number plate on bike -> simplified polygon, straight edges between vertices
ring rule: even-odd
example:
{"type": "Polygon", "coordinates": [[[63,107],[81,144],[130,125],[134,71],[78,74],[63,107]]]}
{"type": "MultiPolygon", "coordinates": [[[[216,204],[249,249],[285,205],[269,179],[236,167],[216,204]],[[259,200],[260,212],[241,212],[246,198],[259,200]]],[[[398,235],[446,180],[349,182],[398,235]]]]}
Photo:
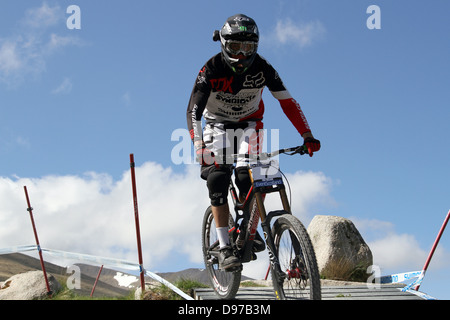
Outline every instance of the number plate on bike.
{"type": "Polygon", "coordinates": [[[279,166],[278,161],[271,159],[273,160],[260,161],[257,163],[251,165],[253,179],[254,181],[254,185],[256,188],[261,187],[271,187],[275,185],[282,185],[283,183],[281,174],[279,170],[279,166]]]}

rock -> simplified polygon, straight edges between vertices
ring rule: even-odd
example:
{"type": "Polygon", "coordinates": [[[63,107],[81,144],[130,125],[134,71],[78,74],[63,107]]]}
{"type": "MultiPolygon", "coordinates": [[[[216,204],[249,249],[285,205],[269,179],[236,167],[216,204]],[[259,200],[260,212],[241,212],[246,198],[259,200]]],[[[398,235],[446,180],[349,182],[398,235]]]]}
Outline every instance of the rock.
{"type": "Polygon", "coordinates": [[[368,276],[366,273],[367,267],[373,264],[373,259],[371,251],[359,232],[351,221],[343,217],[319,215],[315,216],[308,227],[308,232],[312,242],[315,252],[320,274],[328,279],[359,281],[365,281],[368,276]]]}
{"type": "MultiPolygon", "coordinates": [[[[0,300],[37,300],[47,298],[47,289],[43,272],[41,271],[31,271],[13,276],[4,282],[0,284],[0,300]]],[[[50,289],[52,292],[56,292],[60,290],[61,286],[57,280],[52,275],[47,273],[50,289]]]]}
{"type": "Polygon", "coordinates": [[[135,294],[135,300],[163,300],[158,297],[158,294],[154,292],[155,289],[160,287],[161,283],[154,281],[150,281],[152,282],[145,282],[145,291],[143,296],[142,293],[142,289],[140,286],[136,289],[135,294]]]}

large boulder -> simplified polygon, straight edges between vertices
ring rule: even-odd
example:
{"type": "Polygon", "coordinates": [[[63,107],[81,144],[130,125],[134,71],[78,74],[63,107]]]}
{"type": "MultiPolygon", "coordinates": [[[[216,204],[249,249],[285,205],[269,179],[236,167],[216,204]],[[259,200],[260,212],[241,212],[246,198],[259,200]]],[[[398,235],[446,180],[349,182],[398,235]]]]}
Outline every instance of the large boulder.
{"type": "Polygon", "coordinates": [[[332,216],[317,215],[313,219],[308,227],[308,232],[312,242],[315,252],[320,274],[327,279],[358,281],[365,281],[368,276],[366,273],[367,268],[373,264],[373,258],[371,250],[364,240],[359,232],[350,220],[342,217],[332,216]]]}
{"type": "MultiPolygon", "coordinates": [[[[47,289],[43,272],[41,271],[31,271],[24,273],[15,275],[4,282],[0,284],[0,300],[37,300],[47,298],[47,289]]],[[[51,275],[47,273],[50,289],[52,292],[56,292],[60,290],[61,286],[57,280],[51,275]]]]}

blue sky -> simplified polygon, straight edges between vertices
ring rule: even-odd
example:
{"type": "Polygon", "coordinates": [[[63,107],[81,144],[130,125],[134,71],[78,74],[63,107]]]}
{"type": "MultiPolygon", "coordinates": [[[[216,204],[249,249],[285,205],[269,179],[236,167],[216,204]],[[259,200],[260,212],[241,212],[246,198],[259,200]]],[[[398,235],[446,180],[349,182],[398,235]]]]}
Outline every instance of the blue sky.
{"type": "MultiPolygon", "coordinates": [[[[280,158],[282,169],[293,178],[292,188],[304,202],[293,204],[306,226],[315,214],[337,215],[352,219],[368,242],[384,274],[420,270],[450,206],[448,194],[450,153],[448,149],[450,50],[448,15],[450,4],[444,1],[311,1],[229,1],[226,6],[214,1],[14,1],[2,1],[0,13],[0,199],[0,247],[33,243],[24,205],[23,185],[27,184],[33,205],[42,214],[36,217],[42,244],[49,248],[134,259],[135,244],[129,182],[129,154],[134,153],[138,167],[138,191],[146,265],[152,271],[174,271],[189,267],[201,267],[199,241],[202,214],[208,203],[206,189],[197,176],[197,164],[175,164],[171,150],[180,142],[171,140],[173,131],[186,128],[185,111],[195,78],[202,65],[219,50],[219,44],[212,41],[212,31],[221,27],[228,16],[242,12],[256,19],[261,33],[259,52],[277,69],[292,95],[300,102],[316,137],[322,141],[322,150],[313,157],[280,158]],[[74,3],[81,9],[81,29],[68,30],[66,8],[74,3]],[[381,29],[368,29],[366,23],[370,15],[365,11],[373,3],[381,8],[381,29]]],[[[444,287],[449,284],[450,240],[447,232],[443,236],[421,290],[439,298],[450,298],[444,287]]],[[[279,130],[281,147],[301,144],[299,136],[282,112],[277,101],[265,92],[265,128],[279,130]]]]}

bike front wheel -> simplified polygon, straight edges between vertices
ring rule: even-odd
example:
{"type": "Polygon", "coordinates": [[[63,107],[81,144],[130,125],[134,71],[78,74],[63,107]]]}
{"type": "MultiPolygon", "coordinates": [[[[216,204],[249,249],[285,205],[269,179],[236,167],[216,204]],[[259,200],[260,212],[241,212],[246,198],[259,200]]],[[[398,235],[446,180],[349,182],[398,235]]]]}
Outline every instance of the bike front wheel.
{"type": "Polygon", "coordinates": [[[321,291],[320,278],[315,255],[313,247],[307,231],[301,222],[293,215],[286,213],[277,219],[272,228],[272,234],[275,247],[275,252],[281,269],[277,272],[272,266],[272,278],[275,291],[278,299],[302,299],[321,300],[321,291]]]}
{"type": "MultiPolygon", "coordinates": [[[[205,213],[202,225],[202,246],[204,261],[211,283],[216,294],[221,299],[233,299],[239,289],[241,277],[241,270],[233,271],[234,272],[220,270],[218,261],[219,247],[219,243],[211,207],[208,207],[205,213]]],[[[231,228],[234,224],[231,214],[229,217],[229,225],[231,228]]]]}

